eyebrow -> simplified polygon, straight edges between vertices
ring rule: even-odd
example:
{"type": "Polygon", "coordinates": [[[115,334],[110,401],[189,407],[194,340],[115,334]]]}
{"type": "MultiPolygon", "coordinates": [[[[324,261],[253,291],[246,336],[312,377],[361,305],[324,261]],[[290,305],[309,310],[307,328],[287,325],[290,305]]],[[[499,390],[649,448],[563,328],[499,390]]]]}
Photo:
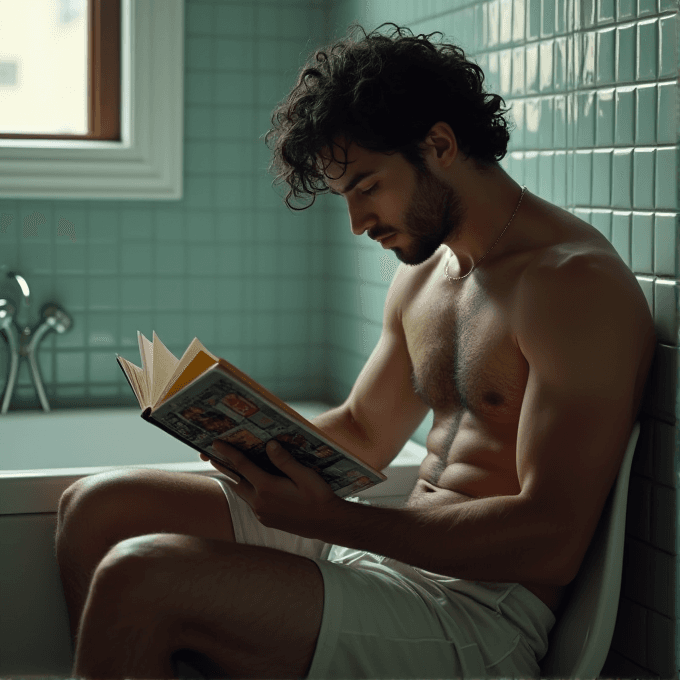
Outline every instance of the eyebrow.
{"type": "Polygon", "coordinates": [[[357,184],[367,177],[372,175],[376,173],[376,170],[371,170],[355,175],[349,183],[342,192],[335,191],[329,187],[330,194],[338,195],[342,195],[350,191],[355,188],[357,184]]]}

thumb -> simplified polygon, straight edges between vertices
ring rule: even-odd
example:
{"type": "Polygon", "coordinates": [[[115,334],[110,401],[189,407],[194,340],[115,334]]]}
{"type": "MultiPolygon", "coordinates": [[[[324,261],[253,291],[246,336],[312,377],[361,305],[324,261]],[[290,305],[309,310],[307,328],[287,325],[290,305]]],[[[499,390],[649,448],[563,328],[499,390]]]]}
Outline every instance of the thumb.
{"type": "Polygon", "coordinates": [[[267,443],[266,448],[269,457],[276,463],[278,459],[282,462],[291,457],[289,453],[276,441],[272,439],[267,443]]]}
{"type": "Polygon", "coordinates": [[[279,443],[271,439],[266,446],[266,450],[270,460],[275,466],[286,474],[291,480],[306,467],[300,463],[279,443]]]}

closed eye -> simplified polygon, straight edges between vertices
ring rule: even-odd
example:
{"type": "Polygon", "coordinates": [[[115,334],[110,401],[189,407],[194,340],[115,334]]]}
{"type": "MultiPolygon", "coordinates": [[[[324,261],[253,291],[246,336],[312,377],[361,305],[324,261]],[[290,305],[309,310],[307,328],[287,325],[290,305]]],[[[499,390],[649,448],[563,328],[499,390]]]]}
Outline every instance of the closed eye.
{"type": "Polygon", "coordinates": [[[377,181],[376,183],[369,188],[361,192],[363,196],[364,195],[372,195],[375,191],[378,185],[377,181]]]}

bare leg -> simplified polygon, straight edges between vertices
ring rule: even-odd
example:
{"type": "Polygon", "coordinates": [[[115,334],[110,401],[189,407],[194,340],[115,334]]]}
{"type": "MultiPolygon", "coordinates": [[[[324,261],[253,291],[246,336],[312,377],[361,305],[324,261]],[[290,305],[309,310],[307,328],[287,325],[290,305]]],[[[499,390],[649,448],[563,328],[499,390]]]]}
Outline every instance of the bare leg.
{"type": "Polygon", "coordinates": [[[96,572],[83,616],[73,676],[90,678],[172,678],[171,656],[179,649],[193,649],[211,659],[223,672],[220,677],[247,678],[303,678],[307,676],[315,651],[322,618],[324,593],[323,579],[316,564],[307,558],[272,549],[170,534],[160,534],[123,541],[108,554],[96,572]]]}
{"type": "Polygon", "coordinates": [[[146,607],[135,607],[135,611],[123,610],[113,602],[113,598],[96,594],[90,597],[83,612],[81,634],[77,643],[73,676],[100,680],[104,678],[145,678],[162,679],[175,677],[172,663],[173,647],[167,630],[161,625],[156,611],[152,612],[146,607]]]}
{"type": "Polygon", "coordinates": [[[213,479],[200,475],[140,469],[125,469],[100,474],[81,479],[66,490],[60,501],[56,541],[56,552],[69,616],[72,638],[76,641],[79,624],[92,578],[99,563],[113,546],[126,538],[162,532],[178,533],[232,542],[234,538],[229,506],[223,491],[213,479]]]}

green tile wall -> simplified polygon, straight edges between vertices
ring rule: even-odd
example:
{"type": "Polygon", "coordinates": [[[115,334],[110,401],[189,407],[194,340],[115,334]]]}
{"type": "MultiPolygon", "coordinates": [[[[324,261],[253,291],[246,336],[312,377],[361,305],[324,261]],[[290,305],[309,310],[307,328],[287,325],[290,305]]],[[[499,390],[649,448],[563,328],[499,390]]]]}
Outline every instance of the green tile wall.
{"type": "MultiPolygon", "coordinates": [[[[678,589],[678,490],[680,446],[678,383],[678,292],[680,270],[678,252],[678,7],[672,0],[498,0],[483,2],[456,0],[345,0],[337,3],[329,25],[334,36],[341,36],[351,20],[358,20],[369,30],[388,20],[409,27],[419,34],[440,31],[459,45],[484,69],[487,89],[504,97],[516,125],[502,168],[531,191],[589,222],[606,236],[635,273],[653,312],[659,341],[650,394],[643,408],[642,429],[631,477],[622,595],[612,648],[603,672],[605,677],[678,677],[680,640],[678,589]]],[[[369,239],[352,237],[346,215],[338,205],[328,205],[338,224],[329,234],[330,277],[327,319],[330,379],[336,399],[343,401],[380,336],[383,304],[397,261],[369,239]]],[[[432,421],[430,414],[413,438],[424,444],[432,421]]]]}
{"type": "MultiPolygon", "coordinates": [[[[114,357],[115,352],[139,364],[136,330],[150,338],[154,330],[178,358],[195,335],[212,351],[226,358],[287,399],[326,399],[323,333],[326,222],[323,209],[294,214],[284,206],[266,171],[270,154],[263,141],[274,105],[287,93],[306,54],[323,41],[326,31],[327,2],[288,0],[187,0],[185,7],[185,76],[184,197],[178,201],[106,201],[0,200],[0,264],[19,272],[28,280],[34,303],[20,321],[33,326],[42,303],[55,300],[73,316],[74,326],[66,335],[48,334],[38,354],[51,407],[136,404],[114,357]]],[[[12,403],[12,410],[40,408],[25,364],[12,403]]],[[[0,374],[3,386],[7,368],[6,344],[0,341],[0,374]]],[[[0,283],[0,289],[18,301],[19,292],[0,283]]]]}

